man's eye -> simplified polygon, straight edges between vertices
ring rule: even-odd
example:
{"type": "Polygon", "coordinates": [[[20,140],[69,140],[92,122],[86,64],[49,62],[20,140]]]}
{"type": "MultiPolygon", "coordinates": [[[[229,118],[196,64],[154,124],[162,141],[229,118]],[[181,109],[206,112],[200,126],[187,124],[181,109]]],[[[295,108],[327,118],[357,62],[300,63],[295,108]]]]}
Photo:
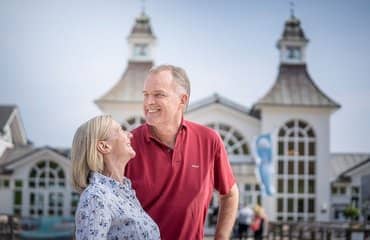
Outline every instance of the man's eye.
{"type": "Polygon", "coordinates": [[[154,97],[164,97],[166,95],[162,93],[158,93],[154,95],[156,96],[154,97]]]}

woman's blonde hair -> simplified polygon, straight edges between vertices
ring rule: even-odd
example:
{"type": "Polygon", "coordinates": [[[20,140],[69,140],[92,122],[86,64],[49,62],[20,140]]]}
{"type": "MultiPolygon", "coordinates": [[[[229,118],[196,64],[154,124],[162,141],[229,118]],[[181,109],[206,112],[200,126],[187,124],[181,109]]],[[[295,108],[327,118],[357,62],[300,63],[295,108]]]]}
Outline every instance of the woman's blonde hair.
{"type": "Polygon", "coordinates": [[[88,184],[88,179],[90,171],[102,172],[104,167],[103,158],[102,154],[97,150],[97,144],[98,140],[105,140],[108,138],[110,129],[112,128],[113,122],[113,118],[109,115],[101,115],[103,116],[98,116],[91,119],[86,122],[79,127],[74,135],[71,152],[72,168],[72,182],[73,186],[78,192],[82,192],[86,188],[88,184]]]}

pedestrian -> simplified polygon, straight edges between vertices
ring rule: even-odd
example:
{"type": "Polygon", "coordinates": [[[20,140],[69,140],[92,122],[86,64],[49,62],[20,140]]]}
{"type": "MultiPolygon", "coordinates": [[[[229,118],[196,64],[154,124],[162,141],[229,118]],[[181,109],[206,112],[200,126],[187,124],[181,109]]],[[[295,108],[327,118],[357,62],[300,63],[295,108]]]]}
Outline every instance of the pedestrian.
{"type": "Polygon", "coordinates": [[[264,229],[264,225],[266,224],[267,220],[264,210],[261,206],[257,205],[256,205],[253,210],[254,210],[254,217],[251,226],[251,228],[254,233],[254,240],[261,240],[263,239],[264,229]]]}
{"type": "Polygon", "coordinates": [[[95,240],[106,239],[112,240],[129,239],[145,239],[156,240],[160,239],[160,233],[157,225],[148,214],[144,211],[136,197],[129,179],[123,176],[123,171],[128,161],[135,156],[135,152],[130,144],[131,133],[124,132],[119,124],[109,116],[98,116],[86,122],[77,129],[73,141],[71,154],[72,164],[72,176],[73,184],[77,191],[81,193],[75,217],[76,228],[75,235],[75,240],[84,239],[95,240]]]}
{"type": "Polygon", "coordinates": [[[133,130],[134,137],[132,142],[134,149],[140,149],[137,154],[129,163],[126,170],[126,174],[132,181],[138,197],[144,208],[157,223],[161,232],[161,237],[165,240],[199,240],[204,238],[204,226],[208,207],[215,188],[219,194],[219,208],[218,221],[216,226],[215,239],[229,239],[233,226],[238,204],[238,190],[225,147],[220,137],[214,130],[199,124],[184,119],[184,113],[188,104],[190,95],[190,83],[184,70],[178,67],[170,65],[162,65],[151,69],[144,83],[143,94],[144,100],[143,107],[146,123],[133,130]]]}
{"type": "Polygon", "coordinates": [[[245,205],[244,207],[239,210],[238,219],[237,217],[238,227],[238,235],[239,239],[243,239],[243,237],[244,235],[247,239],[248,237],[248,233],[249,227],[252,222],[254,214],[252,209],[249,206],[245,205]]]}

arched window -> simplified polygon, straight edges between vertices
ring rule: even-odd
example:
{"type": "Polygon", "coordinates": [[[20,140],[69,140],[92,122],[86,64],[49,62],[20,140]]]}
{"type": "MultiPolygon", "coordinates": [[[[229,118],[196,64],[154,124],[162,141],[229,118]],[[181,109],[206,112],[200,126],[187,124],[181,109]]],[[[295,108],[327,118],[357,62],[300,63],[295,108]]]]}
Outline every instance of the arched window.
{"type": "Polygon", "coordinates": [[[66,177],[65,172],[61,166],[56,162],[47,160],[43,160],[35,164],[31,169],[29,173],[28,180],[30,192],[29,197],[29,216],[50,216],[57,215],[62,216],[63,214],[64,199],[65,199],[64,195],[70,193],[66,193],[65,189],[66,183],[66,177]]]}
{"type": "Polygon", "coordinates": [[[316,170],[316,134],[312,127],[304,120],[295,119],[287,122],[279,129],[278,133],[277,172],[277,200],[276,204],[277,214],[277,220],[291,221],[302,220],[314,220],[315,216],[316,170]]]}
{"type": "Polygon", "coordinates": [[[240,155],[249,155],[250,151],[246,140],[242,134],[231,126],[221,123],[210,123],[205,126],[212,128],[217,131],[220,135],[229,154],[240,155]]]}
{"type": "Polygon", "coordinates": [[[137,127],[145,122],[145,119],[143,117],[139,116],[135,116],[127,119],[121,124],[123,130],[128,131],[130,131],[137,127]]]}

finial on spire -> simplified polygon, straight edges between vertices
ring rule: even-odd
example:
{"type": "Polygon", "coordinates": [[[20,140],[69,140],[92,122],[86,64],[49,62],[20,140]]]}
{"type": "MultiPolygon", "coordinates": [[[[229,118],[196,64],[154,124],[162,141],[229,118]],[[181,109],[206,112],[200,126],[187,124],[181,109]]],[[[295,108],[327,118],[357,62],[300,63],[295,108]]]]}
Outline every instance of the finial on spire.
{"type": "Polygon", "coordinates": [[[145,14],[145,0],[141,0],[142,6],[142,14],[145,14]]]}
{"type": "Polygon", "coordinates": [[[294,6],[295,8],[294,3],[292,0],[289,4],[290,4],[290,8],[291,18],[294,18],[295,17],[294,12],[294,6]]]}

